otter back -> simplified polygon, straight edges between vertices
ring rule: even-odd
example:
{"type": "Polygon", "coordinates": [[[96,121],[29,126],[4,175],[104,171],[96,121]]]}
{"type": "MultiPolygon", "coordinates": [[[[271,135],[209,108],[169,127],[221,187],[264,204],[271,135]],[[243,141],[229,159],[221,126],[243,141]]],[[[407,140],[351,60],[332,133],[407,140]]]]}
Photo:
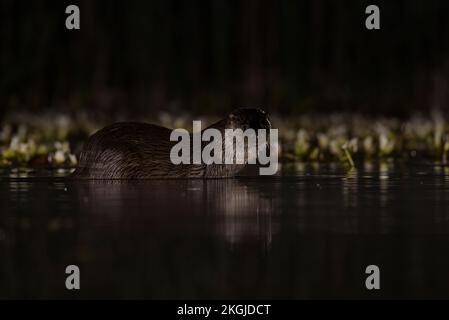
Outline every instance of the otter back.
{"type": "Polygon", "coordinates": [[[170,159],[170,151],[175,142],[170,141],[170,129],[150,124],[130,122],[123,122],[114,124],[101,129],[89,138],[81,152],[78,166],[72,175],[73,178],[84,179],[139,179],[162,178],[202,178],[205,174],[205,165],[174,165],[170,159]]]}

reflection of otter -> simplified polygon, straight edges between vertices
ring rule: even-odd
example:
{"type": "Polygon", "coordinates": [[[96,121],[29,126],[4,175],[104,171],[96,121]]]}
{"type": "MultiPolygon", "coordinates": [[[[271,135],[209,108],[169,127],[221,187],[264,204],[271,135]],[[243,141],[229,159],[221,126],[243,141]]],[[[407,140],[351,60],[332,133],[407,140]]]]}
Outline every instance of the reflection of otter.
{"type": "Polygon", "coordinates": [[[241,287],[250,288],[266,288],[265,278],[270,278],[272,269],[257,260],[273,247],[279,227],[273,201],[269,196],[273,190],[262,184],[266,179],[240,179],[129,180],[82,180],[66,182],[69,192],[78,196],[77,235],[75,250],[68,250],[76,254],[68,257],[71,263],[80,261],[89,271],[87,298],[100,295],[106,298],[141,298],[178,299],[211,297],[216,298],[234,297],[241,287]],[[245,254],[244,260],[239,254],[245,254]]]}
{"type": "Polygon", "coordinates": [[[79,196],[81,209],[88,215],[91,224],[99,224],[121,229],[124,225],[134,234],[142,234],[154,233],[173,234],[212,235],[231,244],[236,244],[240,242],[258,242],[265,245],[271,243],[272,234],[276,233],[277,224],[273,215],[273,204],[271,200],[261,194],[256,185],[251,185],[251,179],[247,181],[243,179],[223,179],[197,180],[168,180],[126,181],[114,180],[80,181],[75,184],[79,196]]]}
{"type": "Polygon", "coordinates": [[[217,219],[215,229],[217,234],[224,239],[230,244],[238,244],[244,242],[258,242],[264,245],[271,245],[273,234],[277,233],[278,224],[274,215],[274,208],[275,203],[270,199],[266,197],[254,186],[247,183],[243,180],[211,180],[206,182],[206,195],[209,208],[208,212],[214,212],[217,219]]]}
{"type": "MultiPolygon", "coordinates": [[[[170,151],[175,142],[170,141],[171,130],[160,126],[142,123],[119,123],[106,127],[91,136],[81,152],[79,164],[72,176],[73,178],[96,179],[140,179],[163,178],[207,178],[232,177],[244,168],[244,164],[234,164],[230,165],[210,164],[174,165],[170,159],[170,151]]],[[[259,109],[252,109],[242,108],[234,111],[226,118],[214,124],[210,127],[221,131],[224,140],[224,129],[270,129],[270,123],[265,112],[259,109]]],[[[226,145],[223,140],[222,146],[226,145]]]]}

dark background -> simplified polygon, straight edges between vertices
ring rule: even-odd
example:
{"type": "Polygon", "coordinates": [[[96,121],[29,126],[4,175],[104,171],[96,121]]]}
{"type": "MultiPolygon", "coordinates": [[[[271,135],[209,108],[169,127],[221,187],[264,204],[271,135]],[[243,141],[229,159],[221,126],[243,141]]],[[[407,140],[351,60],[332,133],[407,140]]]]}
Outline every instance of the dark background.
{"type": "Polygon", "coordinates": [[[0,0],[0,118],[9,112],[25,109],[36,113],[48,108],[71,112],[86,110],[100,114],[150,114],[157,111],[223,112],[239,106],[255,106],[285,114],[308,112],[348,111],[389,114],[402,116],[417,110],[427,111],[436,107],[447,108],[449,99],[449,0],[368,1],[325,1],[251,0],[247,1],[207,0],[108,1],[0,0]],[[365,28],[365,7],[370,4],[379,5],[381,12],[381,30],[371,32],[365,28]],[[66,30],[65,25],[65,7],[70,4],[79,5],[81,12],[81,30],[66,30]]]}

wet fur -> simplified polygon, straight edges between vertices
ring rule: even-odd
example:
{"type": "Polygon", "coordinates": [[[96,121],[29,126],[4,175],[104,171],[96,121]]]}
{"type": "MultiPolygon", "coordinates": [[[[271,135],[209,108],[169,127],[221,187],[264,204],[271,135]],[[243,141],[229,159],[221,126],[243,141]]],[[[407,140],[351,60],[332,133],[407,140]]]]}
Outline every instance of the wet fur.
{"type": "MultiPolygon", "coordinates": [[[[133,122],[123,122],[114,124],[101,129],[90,137],[81,152],[78,165],[71,177],[75,179],[153,179],[188,178],[221,178],[232,177],[244,168],[245,164],[220,165],[216,164],[206,165],[186,164],[174,165],[170,159],[170,150],[178,142],[169,140],[172,130],[159,126],[150,124],[133,122]]],[[[244,130],[248,128],[256,129],[269,127],[269,122],[264,112],[258,109],[238,109],[227,117],[211,126],[220,130],[224,137],[224,129],[233,129],[240,128],[244,130]]]]}

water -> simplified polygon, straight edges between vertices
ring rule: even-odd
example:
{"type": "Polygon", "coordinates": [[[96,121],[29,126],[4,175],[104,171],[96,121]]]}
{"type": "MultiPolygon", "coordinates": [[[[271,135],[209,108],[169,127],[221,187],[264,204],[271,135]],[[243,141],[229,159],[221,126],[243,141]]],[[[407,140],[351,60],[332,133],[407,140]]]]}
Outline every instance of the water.
{"type": "Polygon", "coordinates": [[[375,163],[370,165],[360,164],[357,170],[350,171],[338,165],[302,165],[284,164],[280,175],[273,177],[243,177],[223,180],[109,181],[74,182],[64,179],[66,171],[40,172],[2,171],[0,182],[0,298],[366,298],[449,298],[449,167],[427,163],[375,163]],[[76,292],[65,290],[65,267],[71,264],[79,265],[81,272],[81,290],[76,292]],[[381,291],[368,291],[365,287],[365,267],[372,264],[379,265],[381,273],[381,291]]]}

